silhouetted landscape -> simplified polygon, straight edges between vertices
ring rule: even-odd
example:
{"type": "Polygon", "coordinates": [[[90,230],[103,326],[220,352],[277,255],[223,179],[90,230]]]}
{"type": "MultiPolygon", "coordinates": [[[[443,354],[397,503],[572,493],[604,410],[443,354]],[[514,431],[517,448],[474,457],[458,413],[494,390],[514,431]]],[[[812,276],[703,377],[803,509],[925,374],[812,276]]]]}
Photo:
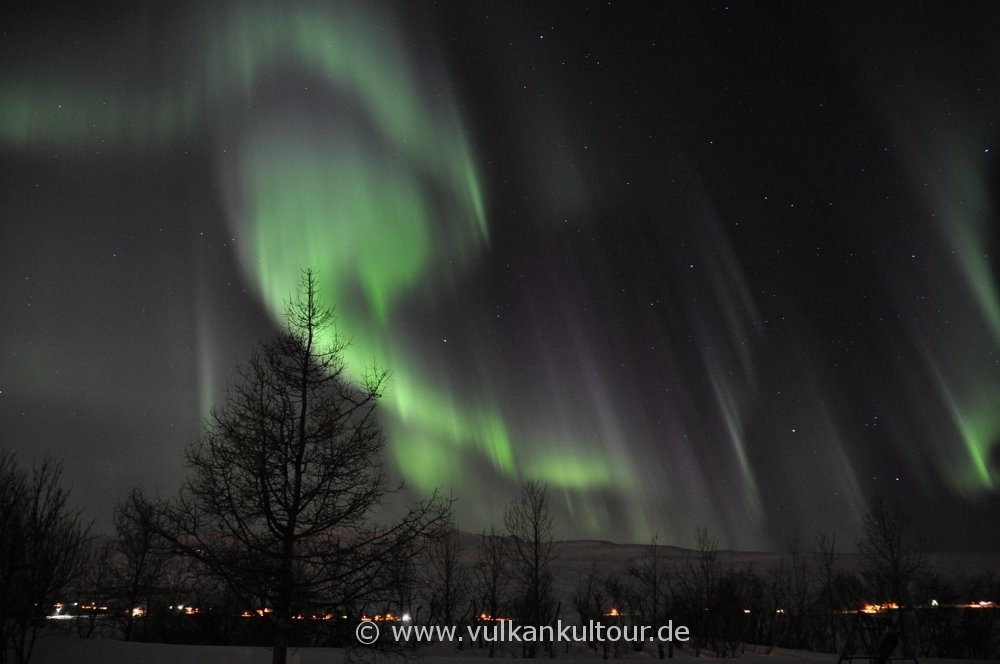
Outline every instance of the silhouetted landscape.
{"type": "Polygon", "coordinates": [[[509,659],[737,659],[845,664],[1000,659],[1000,103],[999,3],[879,3],[418,0],[115,0],[69,3],[6,3],[0,40],[0,662],[272,662],[509,659]]]}

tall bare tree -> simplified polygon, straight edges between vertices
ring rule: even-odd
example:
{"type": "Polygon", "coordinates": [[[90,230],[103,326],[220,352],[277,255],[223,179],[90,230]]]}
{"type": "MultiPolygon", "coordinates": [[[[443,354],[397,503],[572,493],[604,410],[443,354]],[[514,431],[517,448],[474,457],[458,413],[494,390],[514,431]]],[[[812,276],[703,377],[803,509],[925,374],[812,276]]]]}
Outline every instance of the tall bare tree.
{"type": "MultiPolygon", "coordinates": [[[[554,610],[552,562],[554,552],[552,518],[549,508],[547,489],[534,481],[523,485],[519,495],[508,505],[504,515],[505,526],[509,535],[513,554],[513,573],[520,586],[521,596],[519,601],[521,618],[524,624],[540,626],[551,622],[554,610]]],[[[526,645],[525,654],[533,657],[537,649],[533,643],[526,645]]]]}
{"type": "Polygon", "coordinates": [[[796,528],[789,537],[788,542],[789,566],[788,586],[785,594],[786,602],[785,610],[787,623],[786,632],[786,641],[794,648],[805,648],[805,630],[807,613],[812,609],[813,595],[812,573],[807,556],[802,553],[800,534],[796,528]]]}
{"type": "MultiPolygon", "coordinates": [[[[629,567],[629,573],[641,589],[640,601],[642,605],[642,612],[645,624],[657,628],[663,624],[668,613],[670,597],[670,580],[669,570],[662,556],[655,535],[646,550],[646,555],[635,564],[629,567]]],[[[664,642],[657,640],[657,656],[662,660],[665,655],[664,642]]],[[[670,658],[674,657],[673,640],[668,642],[670,658]]]]}
{"type": "Polygon", "coordinates": [[[821,593],[822,605],[828,616],[828,624],[825,628],[829,631],[829,652],[837,652],[837,611],[839,607],[834,590],[834,571],[838,556],[837,552],[836,535],[834,531],[827,533],[823,531],[818,531],[815,537],[815,543],[819,553],[819,557],[822,573],[823,588],[821,593]]]}
{"type": "MultiPolygon", "coordinates": [[[[94,541],[88,548],[82,572],[69,590],[72,594],[90,604],[100,606],[115,597],[115,591],[112,573],[113,543],[108,540],[99,543],[94,541]]],[[[74,619],[78,636],[82,639],[92,638],[95,633],[104,636],[100,630],[106,616],[100,611],[96,609],[78,613],[74,619]]]]}
{"type": "Polygon", "coordinates": [[[864,560],[866,577],[878,600],[897,603],[900,607],[908,604],[910,585],[926,565],[926,558],[920,545],[913,538],[910,528],[910,520],[898,503],[888,507],[881,496],[874,496],[862,520],[862,536],[858,543],[858,548],[864,560]]]}
{"type": "MultiPolygon", "coordinates": [[[[464,619],[468,611],[468,601],[470,587],[468,570],[465,559],[465,548],[458,530],[450,525],[441,530],[428,548],[427,575],[430,605],[430,620],[439,624],[452,625],[464,619]]],[[[461,641],[457,644],[461,649],[461,641]]]]}
{"type": "Polygon", "coordinates": [[[62,590],[82,573],[89,539],[89,527],[83,525],[79,511],[70,507],[68,501],[69,494],[61,485],[61,465],[50,459],[41,460],[29,470],[20,467],[12,453],[4,452],[0,454],[0,663],[8,662],[8,654],[13,653],[16,661],[25,664],[31,658],[38,629],[62,590]]]}
{"type": "MultiPolygon", "coordinates": [[[[489,620],[494,621],[499,618],[507,602],[508,594],[507,586],[510,572],[508,559],[509,543],[506,537],[492,526],[488,533],[484,531],[480,536],[478,551],[478,559],[474,568],[476,584],[478,591],[476,598],[479,613],[487,616],[489,620]]],[[[489,657],[494,657],[496,643],[494,638],[489,645],[489,657]]]]}
{"type": "Polygon", "coordinates": [[[124,641],[132,640],[136,616],[141,613],[146,625],[152,606],[151,599],[162,587],[169,558],[166,549],[166,543],[159,534],[164,529],[155,503],[147,499],[140,488],[135,488],[115,508],[114,521],[116,536],[113,546],[113,556],[110,562],[116,593],[126,606],[121,626],[124,641]]]}
{"type": "MultiPolygon", "coordinates": [[[[864,576],[877,601],[894,603],[901,607],[907,607],[910,603],[910,590],[913,583],[926,567],[926,557],[920,544],[913,539],[909,519],[897,502],[889,508],[882,497],[876,495],[871,499],[869,507],[862,520],[862,536],[858,543],[858,548],[864,560],[864,576]]],[[[907,624],[907,613],[896,611],[897,621],[896,632],[904,652],[910,654],[910,630],[907,624]]]]}
{"type": "MultiPolygon", "coordinates": [[[[604,584],[602,584],[600,574],[595,563],[591,562],[587,572],[578,578],[576,586],[573,593],[572,602],[577,611],[582,625],[587,625],[592,621],[600,621],[605,611],[604,584]]],[[[596,651],[596,644],[593,640],[587,644],[596,651]]]]}
{"type": "Polygon", "coordinates": [[[688,559],[680,579],[691,622],[692,644],[695,649],[695,655],[700,657],[701,649],[709,644],[715,636],[715,622],[712,610],[717,601],[718,584],[723,573],[722,563],[719,557],[719,547],[718,540],[711,536],[706,528],[698,527],[696,531],[696,547],[692,557],[688,559]]]}
{"type": "Polygon", "coordinates": [[[375,410],[388,381],[387,372],[371,367],[360,381],[350,380],[342,357],[347,342],[333,330],[333,311],[319,303],[315,273],[304,271],[299,292],[287,305],[284,330],[259,348],[240,372],[224,404],[213,412],[201,439],[188,447],[185,457],[191,474],[179,496],[165,511],[167,529],[175,546],[227,581],[236,594],[270,611],[274,664],[285,664],[292,612],[313,607],[358,606],[374,601],[393,584],[386,565],[395,553],[410,547],[447,517],[449,504],[436,495],[411,507],[406,514],[390,525],[374,524],[372,514],[391,491],[382,463],[384,436],[375,410]]]}

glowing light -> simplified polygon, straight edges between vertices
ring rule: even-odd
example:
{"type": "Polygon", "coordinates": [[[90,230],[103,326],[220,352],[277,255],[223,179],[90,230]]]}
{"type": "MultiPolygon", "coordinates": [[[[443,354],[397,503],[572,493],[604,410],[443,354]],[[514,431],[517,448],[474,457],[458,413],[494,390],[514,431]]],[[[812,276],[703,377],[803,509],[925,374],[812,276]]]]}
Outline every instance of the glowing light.
{"type": "Polygon", "coordinates": [[[890,603],[874,604],[868,603],[863,606],[860,612],[868,614],[876,614],[891,610],[895,610],[899,609],[898,603],[892,602],[890,603]]]}
{"type": "Polygon", "coordinates": [[[401,620],[408,620],[408,618],[402,618],[390,612],[383,614],[376,614],[372,616],[362,615],[360,619],[363,622],[397,622],[401,620]]]}
{"type": "Polygon", "coordinates": [[[99,612],[107,611],[108,607],[105,605],[100,605],[96,603],[86,603],[80,605],[79,608],[86,611],[99,612]]]}

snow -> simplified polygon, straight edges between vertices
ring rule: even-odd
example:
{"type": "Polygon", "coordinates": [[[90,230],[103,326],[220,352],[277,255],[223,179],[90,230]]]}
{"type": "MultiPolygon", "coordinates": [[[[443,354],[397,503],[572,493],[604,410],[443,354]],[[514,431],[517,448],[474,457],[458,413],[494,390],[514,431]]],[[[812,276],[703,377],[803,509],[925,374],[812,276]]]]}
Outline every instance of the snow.
{"type": "MultiPolygon", "coordinates": [[[[32,662],[38,664],[270,664],[271,652],[268,648],[256,647],[180,645],[130,642],[100,639],[82,640],[59,632],[46,632],[40,636],[32,662]]],[[[763,653],[763,649],[748,647],[747,652],[738,658],[741,664],[834,664],[837,660],[836,655],[803,651],[777,649],[769,655],[763,653]]],[[[348,662],[345,650],[330,648],[300,648],[289,650],[288,664],[328,664],[348,662]]],[[[486,664],[487,651],[453,652],[449,654],[432,651],[415,657],[423,664],[486,664]]],[[[559,653],[554,661],[540,656],[538,662],[553,661],[569,664],[583,663],[596,664],[602,660],[599,654],[590,655],[582,653],[571,656],[559,653]]],[[[678,664],[695,664],[718,659],[706,655],[696,659],[691,653],[683,652],[672,660],[678,664]]],[[[921,658],[919,664],[976,664],[978,660],[936,659],[921,658]]],[[[627,660],[656,660],[649,652],[629,656],[627,660]]],[[[510,656],[493,658],[499,664],[507,664],[521,658],[510,656]]],[[[404,662],[399,658],[389,658],[387,662],[404,662]]],[[[357,660],[366,662],[367,658],[357,660]]]]}

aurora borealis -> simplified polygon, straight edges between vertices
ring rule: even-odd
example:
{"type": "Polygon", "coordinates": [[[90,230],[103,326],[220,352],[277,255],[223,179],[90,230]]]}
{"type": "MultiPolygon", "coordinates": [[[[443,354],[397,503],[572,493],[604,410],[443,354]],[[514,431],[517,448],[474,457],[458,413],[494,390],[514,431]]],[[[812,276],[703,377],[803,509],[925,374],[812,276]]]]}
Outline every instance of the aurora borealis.
{"type": "Polygon", "coordinates": [[[375,362],[393,372],[383,411],[389,467],[415,495],[439,487],[455,495],[458,525],[471,531],[499,523],[503,506],[523,480],[540,480],[554,492],[560,536],[691,544],[696,527],[707,527],[728,548],[780,548],[791,531],[835,530],[851,542],[867,497],[878,492],[904,503],[933,548],[1000,547],[1000,537],[974,525],[1000,518],[1000,294],[996,262],[1000,171],[997,166],[1000,68],[990,31],[1000,12],[987,3],[897,13],[891,8],[671,4],[553,6],[503,3],[113,3],[100,10],[27,5],[5,22],[0,73],[0,141],[5,183],[0,194],[0,442],[23,456],[49,452],[63,459],[76,496],[104,523],[116,498],[137,483],[170,494],[183,475],[181,452],[255,343],[273,331],[302,268],[314,267],[349,345],[346,364],[358,374],[375,362]]]}

